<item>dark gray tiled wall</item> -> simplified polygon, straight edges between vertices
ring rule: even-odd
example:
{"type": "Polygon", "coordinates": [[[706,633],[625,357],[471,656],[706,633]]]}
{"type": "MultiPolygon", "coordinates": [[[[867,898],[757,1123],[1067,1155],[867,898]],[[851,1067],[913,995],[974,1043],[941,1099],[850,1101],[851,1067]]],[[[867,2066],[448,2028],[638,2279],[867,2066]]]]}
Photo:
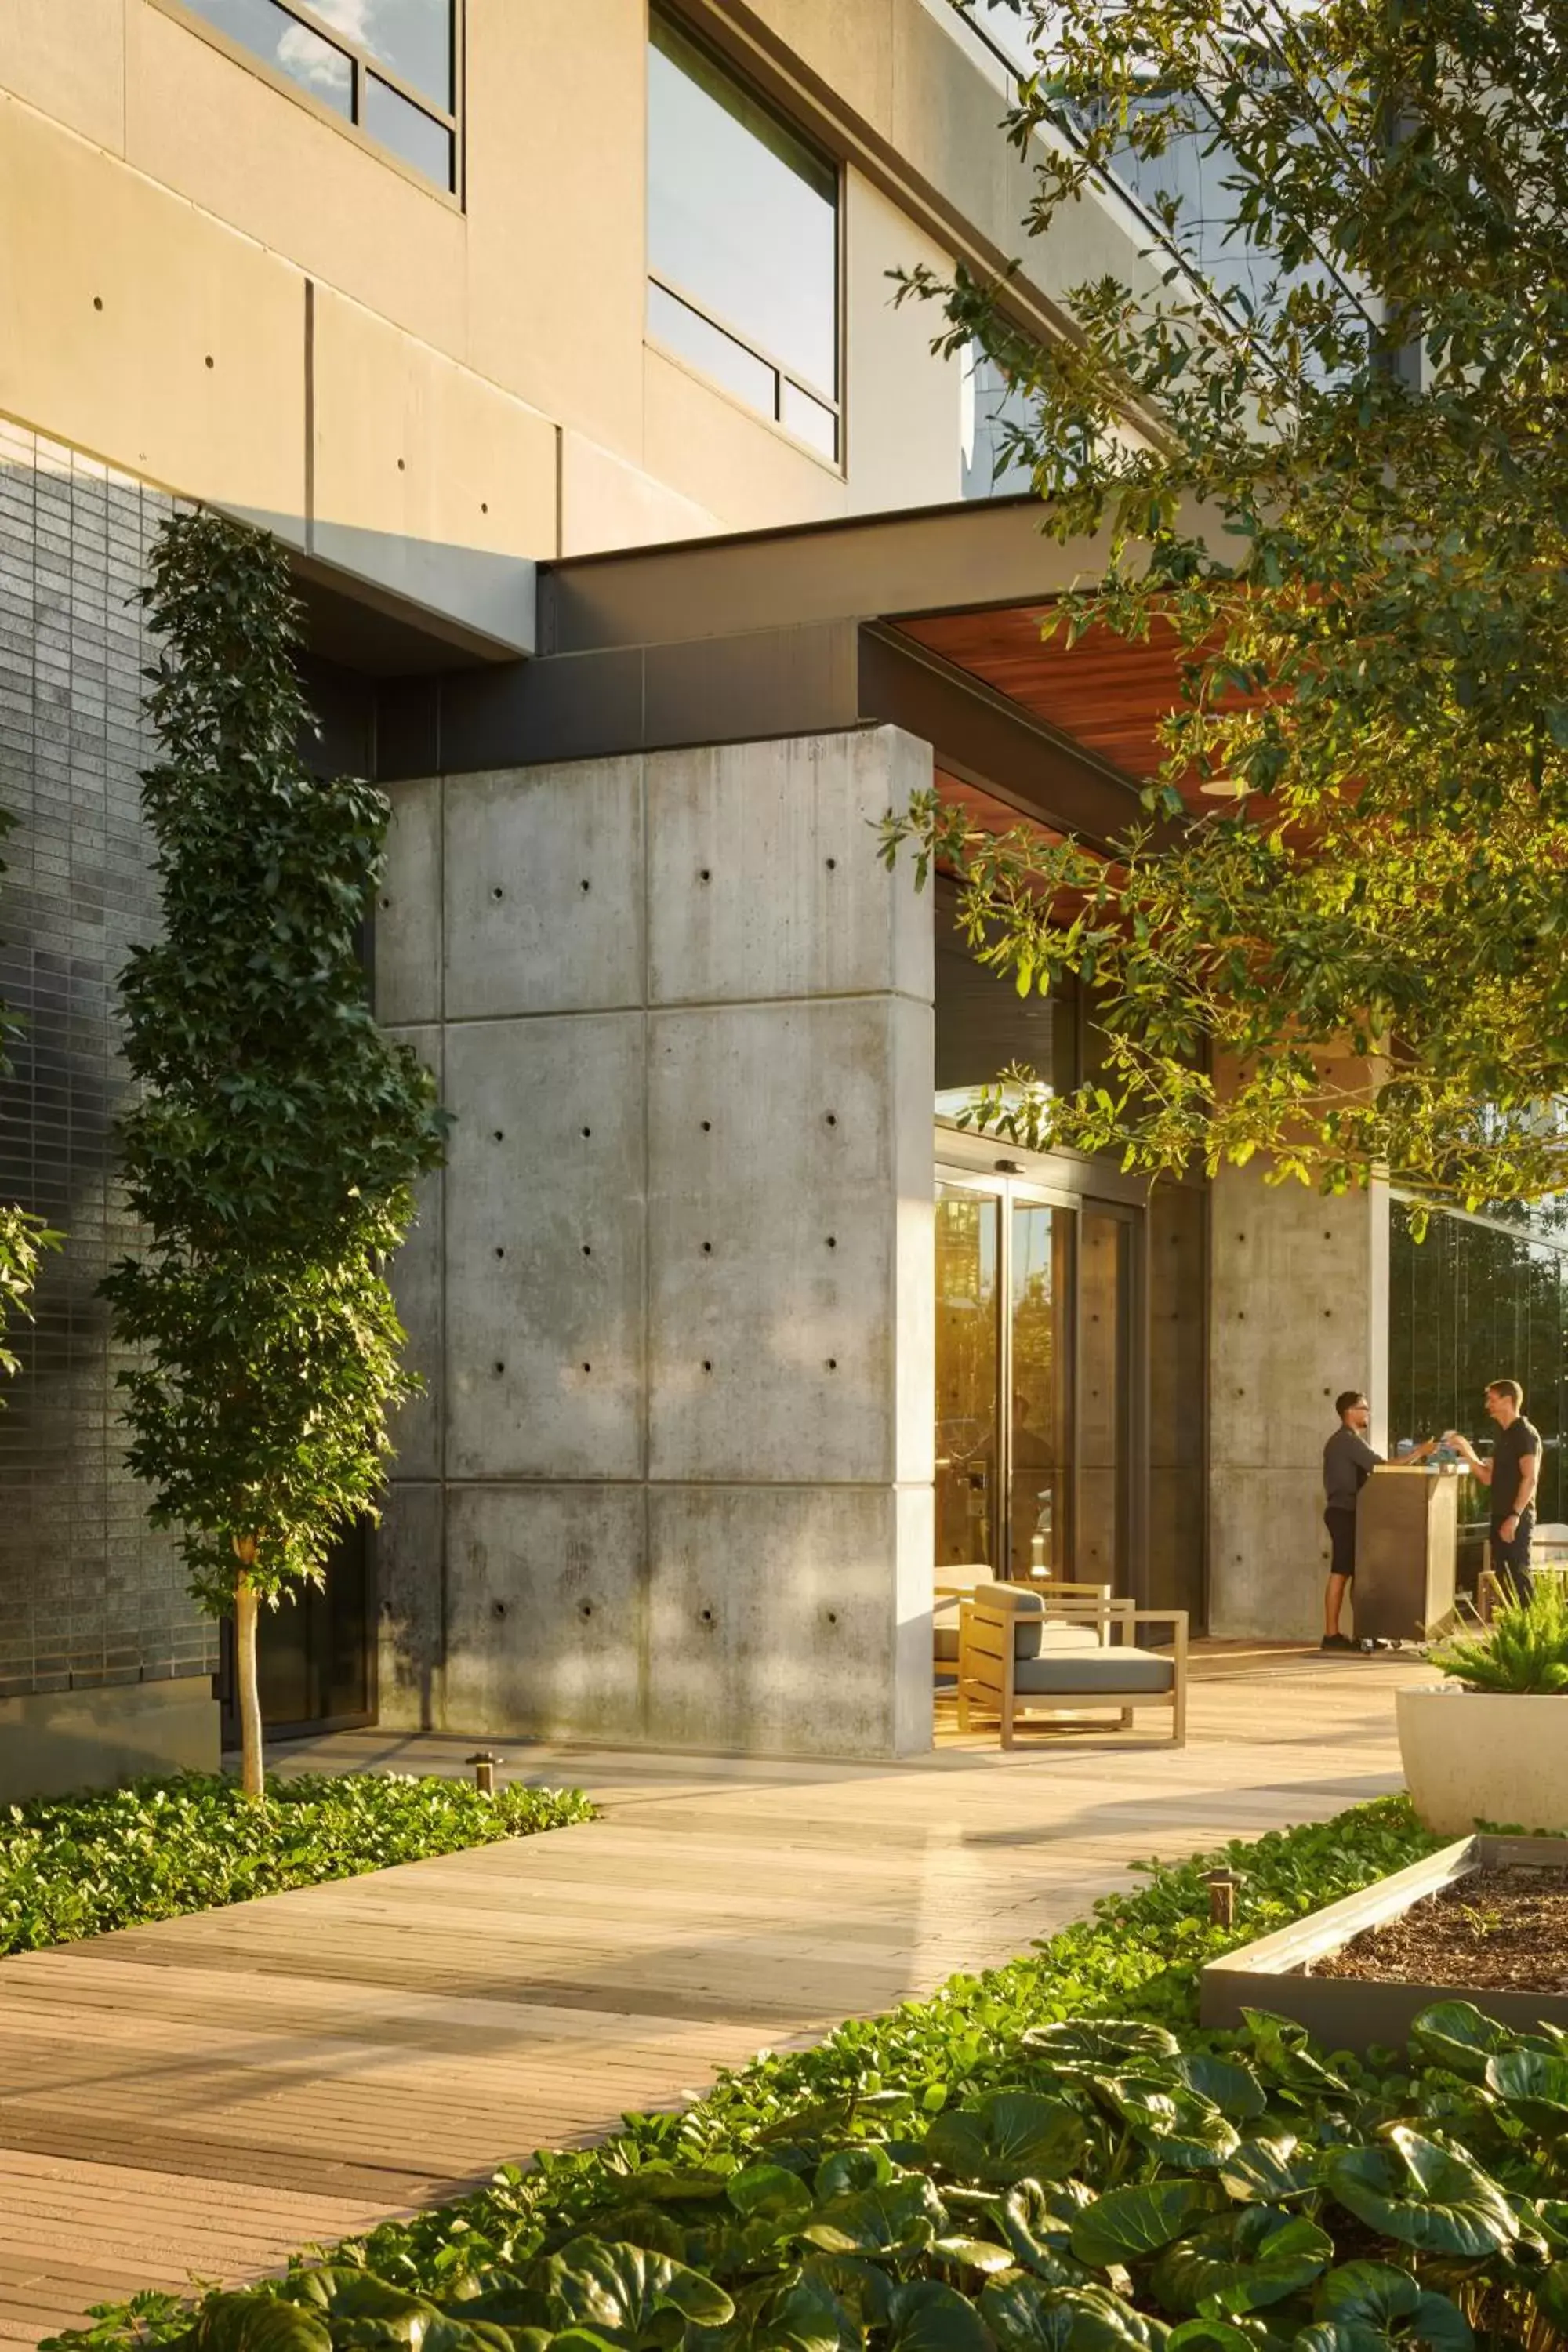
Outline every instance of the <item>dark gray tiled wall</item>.
{"type": "Polygon", "coordinates": [[[216,1630],[191,1603],[172,1539],[147,1528],[144,1493],[125,1470],[106,1312],[93,1294],[102,1271],[134,1244],[136,1232],[111,1174],[110,1119],[123,1080],[112,1010],[115,980],[129,950],[156,925],[157,897],[139,805],[138,771],[148,754],[140,706],[147,646],[136,592],[152,533],[170,509],[167,499],[69,450],[0,421],[0,801],[19,821],[0,850],[0,994],[27,1024],[0,1091],[0,1198],[21,1202],[68,1233],[66,1252],[45,1266],[34,1324],[16,1327],[23,1370],[5,1390],[0,1415],[0,1697],[208,1672],[216,1663],[216,1630]]]}

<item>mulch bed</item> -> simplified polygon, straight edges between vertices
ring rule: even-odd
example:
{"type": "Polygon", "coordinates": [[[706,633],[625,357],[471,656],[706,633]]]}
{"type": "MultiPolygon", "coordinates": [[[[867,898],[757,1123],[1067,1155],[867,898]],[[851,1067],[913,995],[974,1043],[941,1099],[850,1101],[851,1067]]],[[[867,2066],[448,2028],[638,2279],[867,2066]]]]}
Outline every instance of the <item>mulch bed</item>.
{"type": "Polygon", "coordinates": [[[1342,1949],[1311,1964],[1311,1975],[1462,1989],[1568,1992],[1568,1871],[1501,1866],[1470,1873],[1455,1885],[1420,1901],[1396,1920],[1360,1935],[1342,1949]]]}

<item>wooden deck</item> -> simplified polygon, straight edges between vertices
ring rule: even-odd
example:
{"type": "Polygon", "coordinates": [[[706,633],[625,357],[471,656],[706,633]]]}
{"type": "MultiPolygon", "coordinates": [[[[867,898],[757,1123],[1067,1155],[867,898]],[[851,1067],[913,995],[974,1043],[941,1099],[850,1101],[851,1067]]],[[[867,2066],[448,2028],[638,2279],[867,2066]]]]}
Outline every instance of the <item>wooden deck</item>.
{"type": "MultiPolygon", "coordinates": [[[[949,1737],[931,1758],[895,1768],[517,1749],[516,1777],[584,1785],[605,1811],[598,1823],[0,1962],[0,2343],[30,2344],[98,2302],[145,2286],[256,2275],[306,2242],[328,2241],[483,2179],[500,2161],[602,2134],[626,2109],[676,2102],[749,2054],[929,1990],[951,1972],[1002,1960],[1132,1879],[1131,1862],[1331,1812],[1398,1785],[1391,1693],[1418,1667],[1388,1659],[1215,1651],[1196,1660],[1191,1745],[1182,1752],[1144,1735],[1048,1739],[1007,1756],[949,1737]]],[[[360,1734],[285,1752],[288,1763],[458,1771],[472,1743],[360,1734]]]]}

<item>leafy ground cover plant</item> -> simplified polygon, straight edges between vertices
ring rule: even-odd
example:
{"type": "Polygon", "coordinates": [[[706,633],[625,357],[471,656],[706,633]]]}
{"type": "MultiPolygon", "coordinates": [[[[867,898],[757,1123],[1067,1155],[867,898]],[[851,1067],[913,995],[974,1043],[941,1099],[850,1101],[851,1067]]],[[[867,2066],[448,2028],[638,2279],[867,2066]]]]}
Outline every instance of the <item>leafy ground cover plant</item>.
{"type": "Polygon", "coordinates": [[[334,2347],[408,2347],[411,2352],[1383,2352],[1407,2346],[1465,2352],[1477,2341],[1554,2352],[1568,2336],[1568,2046],[1507,2034],[1461,2002],[1427,2013],[1410,2053],[1353,2063],[1314,2051],[1301,2029],[1258,2015],[1243,2035],[1205,2035],[1194,2024],[1197,1974],[1205,1958],[1415,1860],[1436,1845],[1401,1798],[1163,1870],[1020,1959],[875,2020],[851,2021],[814,2050],[763,2056],[682,2114],[633,2117],[609,2144],[505,2172],[481,2195],[379,2230],[257,2287],[190,2305],[152,2294],[51,2341],[45,2352],[179,2342],[192,2352],[331,2352],[334,2347]],[[1234,1929],[1210,1924],[1205,1872],[1222,1857],[1243,1876],[1234,1929]]]}
{"type": "Polygon", "coordinates": [[[1523,1695],[1568,1694],[1568,1587],[1553,1577],[1538,1580],[1527,1599],[1500,1606],[1486,1636],[1456,1640],[1432,1654],[1432,1664],[1476,1691],[1523,1695]]]}
{"type": "Polygon", "coordinates": [[[594,1809],[580,1791],[508,1787],[487,1798],[467,1782],[395,1775],[311,1775],[277,1781],[264,1808],[246,1801],[234,1780],[193,1774],[107,1791],[0,1808],[0,1955],[38,1948],[116,1928],[195,1912],[591,1819],[594,1809]]]}

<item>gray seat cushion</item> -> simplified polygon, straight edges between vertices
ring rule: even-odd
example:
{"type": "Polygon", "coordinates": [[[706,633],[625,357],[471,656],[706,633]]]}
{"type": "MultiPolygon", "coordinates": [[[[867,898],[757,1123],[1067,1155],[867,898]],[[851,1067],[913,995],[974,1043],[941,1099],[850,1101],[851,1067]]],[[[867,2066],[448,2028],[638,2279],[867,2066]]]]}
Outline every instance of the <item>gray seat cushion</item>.
{"type": "Polygon", "coordinates": [[[1172,1658],[1129,1645],[1058,1650],[1053,1643],[1030,1659],[1020,1656],[1015,1669],[1015,1690],[1020,1696],[1089,1696],[1102,1694],[1108,1698],[1123,1694],[1168,1694],[1173,1689],[1174,1671],[1172,1658]]]}
{"type": "Polygon", "coordinates": [[[1041,1615],[1015,1624],[1015,1658],[1021,1662],[1048,1653],[1093,1651],[1102,1646],[1100,1631],[1097,1625],[1068,1621],[1059,1622],[1041,1615]]]}

